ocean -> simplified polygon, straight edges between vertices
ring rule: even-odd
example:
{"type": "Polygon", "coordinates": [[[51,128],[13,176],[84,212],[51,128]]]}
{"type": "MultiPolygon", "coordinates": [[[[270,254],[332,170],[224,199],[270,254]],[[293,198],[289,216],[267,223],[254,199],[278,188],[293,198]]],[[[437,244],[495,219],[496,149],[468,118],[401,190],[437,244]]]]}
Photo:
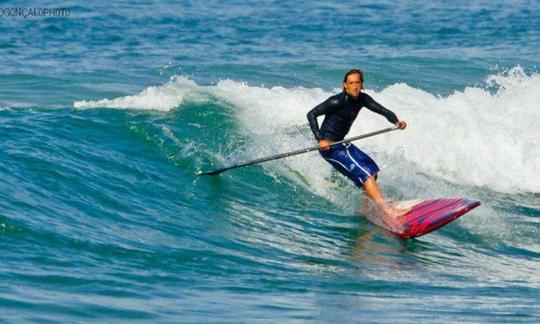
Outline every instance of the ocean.
{"type": "MultiPolygon", "coordinates": [[[[135,1],[95,2],[71,1],[0,1],[0,241],[0,320],[7,322],[280,322],[447,323],[451,322],[530,323],[540,321],[540,135],[538,124],[540,117],[540,3],[536,1],[364,1],[341,3],[326,1],[135,1]],[[446,197],[465,197],[482,201],[482,205],[443,228],[416,239],[402,240],[370,224],[360,210],[364,195],[315,152],[232,170],[217,176],[195,175],[239,162],[316,145],[305,113],[340,90],[344,72],[355,67],[365,72],[365,92],[409,124],[405,131],[387,133],[356,142],[381,168],[378,181],[386,197],[395,200],[446,197]]],[[[385,118],[363,109],[348,135],[353,136],[392,126],[385,118]]]]}

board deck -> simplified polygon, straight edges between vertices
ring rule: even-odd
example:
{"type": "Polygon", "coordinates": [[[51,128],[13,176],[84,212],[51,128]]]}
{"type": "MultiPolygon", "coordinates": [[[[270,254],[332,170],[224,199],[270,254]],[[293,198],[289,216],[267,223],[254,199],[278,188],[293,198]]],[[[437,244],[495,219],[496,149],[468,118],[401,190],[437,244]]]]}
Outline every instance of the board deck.
{"type": "Polygon", "coordinates": [[[395,207],[401,209],[407,209],[408,211],[397,217],[391,222],[384,221],[378,225],[391,232],[403,238],[412,238],[424,235],[445,225],[480,205],[479,201],[472,200],[464,198],[441,198],[439,199],[418,200],[400,201],[395,203],[395,207]]]}

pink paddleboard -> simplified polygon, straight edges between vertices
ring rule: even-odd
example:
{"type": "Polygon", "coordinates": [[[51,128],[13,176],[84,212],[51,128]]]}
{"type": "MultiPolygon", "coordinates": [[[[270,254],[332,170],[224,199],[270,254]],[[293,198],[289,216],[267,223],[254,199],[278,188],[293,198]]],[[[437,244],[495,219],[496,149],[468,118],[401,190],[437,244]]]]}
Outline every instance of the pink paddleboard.
{"type": "Polygon", "coordinates": [[[481,202],[462,198],[449,199],[451,198],[440,198],[442,199],[422,200],[416,200],[402,201],[395,203],[395,207],[401,209],[407,209],[408,211],[402,215],[398,216],[391,224],[385,221],[381,224],[376,224],[397,235],[403,238],[411,238],[420,236],[426,234],[443,226],[464,214],[474,208],[480,205],[481,202]]]}

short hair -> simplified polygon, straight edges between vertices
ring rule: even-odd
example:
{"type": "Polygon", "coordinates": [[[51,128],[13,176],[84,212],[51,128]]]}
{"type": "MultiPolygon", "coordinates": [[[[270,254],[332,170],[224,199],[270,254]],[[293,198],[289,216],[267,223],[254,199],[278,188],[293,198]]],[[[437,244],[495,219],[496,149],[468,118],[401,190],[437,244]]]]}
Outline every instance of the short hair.
{"type": "Polygon", "coordinates": [[[352,69],[347,72],[344,77],[343,82],[346,82],[349,75],[358,73],[360,75],[360,79],[362,83],[364,83],[363,74],[363,72],[361,70],[357,69],[352,69]]]}

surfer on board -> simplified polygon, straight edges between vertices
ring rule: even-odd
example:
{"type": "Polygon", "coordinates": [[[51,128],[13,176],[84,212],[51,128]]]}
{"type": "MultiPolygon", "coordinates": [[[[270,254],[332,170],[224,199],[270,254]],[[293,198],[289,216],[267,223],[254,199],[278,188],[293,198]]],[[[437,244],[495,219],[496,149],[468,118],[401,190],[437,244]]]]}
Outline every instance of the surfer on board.
{"type": "Polygon", "coordinates": [[[354,68],[345,74],[343,82],[343,92],[331,97],[311,110],[307,115],[310,127],[319,144],[321,156],[341,173],[351,180],[369,196],[387,217],[395,217],[403,212],[395,208],[385,200],[376,182],[379,169],[375,162],[365,153],[351,143],[346,143],[330,146],[334,142],[344,139],[362,107],[366,108],[385,117],[390,122],[402,130],[406,128],[406,122],[398,119],[395,114],[378,103],[368,95],[362,92],[363,88],[363,72],[354,68]],[[320,128],[318,124],[317,117],[322,115],[326,116],[320,128]]]}

